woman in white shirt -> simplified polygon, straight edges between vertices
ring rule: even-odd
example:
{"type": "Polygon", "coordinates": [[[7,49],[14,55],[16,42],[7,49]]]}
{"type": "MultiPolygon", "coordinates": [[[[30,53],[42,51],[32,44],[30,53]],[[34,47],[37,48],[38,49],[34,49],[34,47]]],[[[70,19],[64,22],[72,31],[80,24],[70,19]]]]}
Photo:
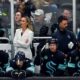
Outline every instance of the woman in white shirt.
{"type": "Polygon", "coordinates": [[[22,17],[21,19],[20,26],[21,24],[21,28],[20,29],[16,29],[15,37],[14,38],[13,42],[15,50],[15,54],[19,51],[23,51],[24,52],[26,57],[30,59],[32,59],[32,53],[30,47],[31,44],[33,39],[34,34],[32,30],[32,26],[30,21],[28,17],[22,17]]]}

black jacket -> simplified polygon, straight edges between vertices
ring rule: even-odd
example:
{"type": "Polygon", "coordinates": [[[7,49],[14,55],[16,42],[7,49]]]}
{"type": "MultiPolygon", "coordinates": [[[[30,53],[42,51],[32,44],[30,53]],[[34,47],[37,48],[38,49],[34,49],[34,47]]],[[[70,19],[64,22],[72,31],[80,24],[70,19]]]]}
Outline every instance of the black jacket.
{"type": "Polygon", "coordinates": [[[66,29],[63,31],[62,31],[59,29],[58,28],[56,32],[52,34],[52,37],[54,37],[58,39],[58,49],[66,54],[67,54],[76,48],[76,38],[74,34],[72,34],[74,33],[66,29]],[[73,43],[73,47],[71,48],[70,49],[69,44],[72,44],[70,45],[71,47],[73,43]]]}
{"type": "MultiPolygon", "coordinates": [[[[40,37],[44,37],[48,36],[48,27],[44,25],[43,25],[40,30],[39,35],[40,37]]],[[[46,39],[39,39],[39,45],[37,47],[37,54],[40,54],[41,50],[46,43],[46,39]]]]}

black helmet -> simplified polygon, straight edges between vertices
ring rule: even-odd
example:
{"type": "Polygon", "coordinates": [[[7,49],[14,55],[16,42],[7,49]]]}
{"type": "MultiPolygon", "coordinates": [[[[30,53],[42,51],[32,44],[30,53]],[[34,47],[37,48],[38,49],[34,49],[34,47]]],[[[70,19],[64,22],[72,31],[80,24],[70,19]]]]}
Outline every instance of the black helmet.
{"type": "Polygon", "coordinates": [[[54,38],[51,38],[48,43],[51,44],[57,44],[58,43],[58,39],[54,38]]]}
{"type": "Polygon", "coordinates": [[[18,51],[20,52],[17,52],[16,56],[15,54],[15,60],[19,60],[18,59],[22,61],[25,60],[25,56],[24,52],[18,51]]]}

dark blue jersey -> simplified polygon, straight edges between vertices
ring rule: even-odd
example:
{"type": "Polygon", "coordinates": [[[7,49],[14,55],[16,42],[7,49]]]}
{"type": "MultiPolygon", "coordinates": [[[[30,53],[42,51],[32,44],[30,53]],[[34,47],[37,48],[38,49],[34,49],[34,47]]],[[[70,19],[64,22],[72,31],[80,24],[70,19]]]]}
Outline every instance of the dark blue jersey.
{"type": "Polygon", "coordinates": [[[48,76],[55,75],[56,70],[58,65],[61,64],[65,63],[64,62],[64,57],[62,52],[60,51],[56,51],[55,53],[51,52],[48,48],[47,50],[43,50],[41,54],[41,71],[40,71],[42,75],[48,76]]]}

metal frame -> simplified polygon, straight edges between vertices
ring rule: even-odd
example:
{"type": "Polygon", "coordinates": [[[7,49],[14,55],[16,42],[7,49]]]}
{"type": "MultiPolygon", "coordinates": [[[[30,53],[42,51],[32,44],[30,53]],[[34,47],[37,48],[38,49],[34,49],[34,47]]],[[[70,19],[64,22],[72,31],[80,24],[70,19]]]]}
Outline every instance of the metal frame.
{"type": "Polygon", "coordinates": [[[73,32],[76,33],[76,0],[73,0],[73,32]]]}
{"type": "Polygon", "coordinates": [[[10,0],[11,6],[11,41],[13,41],[14,35],[14,0],[10,0]]]}

